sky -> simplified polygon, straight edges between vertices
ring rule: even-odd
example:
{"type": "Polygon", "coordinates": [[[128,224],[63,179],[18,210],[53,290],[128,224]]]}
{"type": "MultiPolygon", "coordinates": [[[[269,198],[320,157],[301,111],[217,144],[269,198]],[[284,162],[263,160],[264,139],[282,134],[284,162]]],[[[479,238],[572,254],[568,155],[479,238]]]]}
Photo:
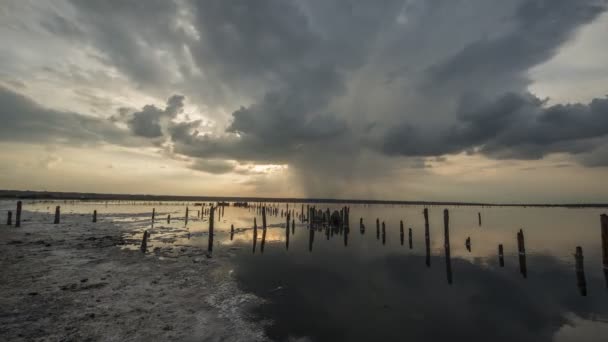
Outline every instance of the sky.
{"type": "Polygon", "coordinates": [[[3,0],[0,9],[0,189],[184,195],[298,197],[529,203],[608,202],[608,0],[229,0],[47,0],[3,0]]]}

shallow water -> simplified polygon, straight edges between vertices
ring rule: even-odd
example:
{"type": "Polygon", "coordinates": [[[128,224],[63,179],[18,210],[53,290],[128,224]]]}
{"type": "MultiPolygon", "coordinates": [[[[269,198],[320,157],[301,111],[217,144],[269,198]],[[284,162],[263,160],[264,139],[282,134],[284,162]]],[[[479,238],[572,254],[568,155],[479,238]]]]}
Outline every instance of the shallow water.
{"type": "MultiPolygon", "coordinates": [[[[273,340],[304,339],[319,341],[421,340],[428,341],[463,340],[484,341],[608,341],[608,291],[602,268],[601,236],[599,215],[608,210],[522,207],[429,207],[429,259],[426,255],[423,206],[371,205],[350,205],[350,233],[329,235],[323,230],[312,232],[296,218],[295,231],[290,234],[288,250],[284,217],[267,215],[268,227],[263,243],[262,217],[254,210],[226,206],[223,216],[216,211],[213,253],[219,255],[230,250],[229,269],[242,289],[265,299],[266,303],[254,309],[254,318],[259,321],[272,320],[266,331],[273,340]],[[586,291],[586,297],[577,282],[574,253],[577,245],[583,248],[586,291]],[[445,255],[443,209],[449,209],[451,284],[448,280],[447,263],[445,255]],[[521,275],[516,236],[521,228],[525,237],[527,277],[521,275]],[[376,218],[386,226],[385,244],[376,234],[376,218]],[[497,244],[504,244],[505,268],[498,266],[497,244]],[[253,250],[253,217],[258,225],[256,246],[253,250]],[[403,246],[400,240],[399,221],[404,223],[405,234],[403,246]],[[409,248],[408,228],[412,228],[412,249],[409,248]],[[365,233],[359,231],[359,218],[363,218],[365,233]],[[468,236],[471,241],[471,252],[464,245],[468,236]],[[234,236],[230,235],[231,225],[235,228],[234,236]],[[481,212],[482,226],[477,222],[481,212]]],[[[209,217],[197,215],[202,208],[190,203],[100,202],[43,202],[25,201],[23,209],[46,212],[51,221],[56,205],[61,205],[62,212],[89,215],[96,209],[100,220],[128,222],[139,228],[155,231],[149,249],[174,245],[191,245],[207,248],[209,217]],[[151,224],[152,207],[156,214],[154,229],[151,224]],[[189,209],[188,225],[184,219],[186,205],[189,209]],[[173,217],[169,225],[166,220],[168,213],[173,217]]],[[[339,209],[342,205],[316,203],[317,208],[339,209]]],[[[15,203],[2,202],[0,217],[15,203]]],[[[299,214],[301,204],[289,204],[299,214]]],[[[286,204],[273,204],[284,210],[286,204]]]]}

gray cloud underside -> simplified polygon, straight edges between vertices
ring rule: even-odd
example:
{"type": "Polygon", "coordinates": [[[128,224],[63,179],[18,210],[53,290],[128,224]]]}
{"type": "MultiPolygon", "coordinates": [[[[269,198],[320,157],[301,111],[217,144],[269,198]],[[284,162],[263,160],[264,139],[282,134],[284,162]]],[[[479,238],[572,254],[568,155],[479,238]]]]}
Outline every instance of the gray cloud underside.
{"type": "MultiPolygon", "coordinates": [[[[117,68],[144,89],[166,96],[179,92],[194,102],[235,108],[224,132],[199,132],[201,121],[175,123],[170,102],[164,110],[150,105],[126,116],[125,122],[134,136],[170,140],[174,153],[197,158],[293,164],[304,173],[334,174],[337,163],[345,168],[369,152],[385,156],[425,157],[464,152],[481,153],[492,158],[537,159],[554,152],[574,153],[585,166],[607,166],[608,104],[600,89],[596,99],[587,104],[578,103],[549,106],[527,90],[529,69],[546,61],[583,26],[591,22],[606,10],[606,1],[589,0],[439,1],[313,1],[301,2],[276,0],[186,1],[120,1],[71,1],[76,12],[72,23],[60,16],[50,18],[49,31],[96,48],[105,62],[117,68]],[[234,94],[253,101],[235,106],[229,102],[234,94]]],[[[98,140],[121,141],[124,131],[109,123],[53,112],[50,132],[40,135],[53,138],[63,131],[55,121],[64,118],[95,127],[74,141],[98,140]]],[[[30,115],[26,121],[19,118],[1,139],[12,139],[29,126],[44,126],[49,119],[41,115],[30,115]]],[[[193,168],[219,173],[231,169],[203,161],[194,164],[193,168]]],[[[183,107],[183,98],[174,106],[183,107]]]]}

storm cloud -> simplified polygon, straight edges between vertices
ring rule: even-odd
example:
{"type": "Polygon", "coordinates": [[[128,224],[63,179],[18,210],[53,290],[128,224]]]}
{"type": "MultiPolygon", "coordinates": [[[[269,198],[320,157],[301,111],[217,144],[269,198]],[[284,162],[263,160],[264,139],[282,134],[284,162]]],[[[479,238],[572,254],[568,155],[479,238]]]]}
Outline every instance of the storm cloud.
{"type": "MultiPolygon", "coordinates": [[[[87,48],[88,57],[131,82],[138,90],[157,99],[169,99],[165,108],[150,104],[108,120],[47,109],[4,89],[0,98],[4,115],[16,120],[3,128],[2,140],[26,139],[25,131],[47,126],[47,130],[36,135],[35,140],[55,139],[64,134],[71,142],[102,141],[124,145],[130,139],[139,139],[144,146],[152,141],[179,158],[190,158],[190,168],[216,174],[232,172],[235,163],[288,164],[311,185],[349,177],[370,179],[391,172],[376,164],[396,159],[404,167],[419,168],[426,158],[465,153],[495,159],[537,160],[556,153],[565,153],[584,166],[608,166],[606,147],[608,131],[608,88],[598,89],[591,102],[553,103],[530,91],[532,69],[550,60],[584,27],[594,21],[607,10],[607,1],[589,0],[476,0],[298,1],[260,0],[105,1],[101,3],[73,0],[52,2],[44,7],[44,21],[35,30],[87,48]]],[[[1,64],[12,66],[9,56],[1,64]]]]}

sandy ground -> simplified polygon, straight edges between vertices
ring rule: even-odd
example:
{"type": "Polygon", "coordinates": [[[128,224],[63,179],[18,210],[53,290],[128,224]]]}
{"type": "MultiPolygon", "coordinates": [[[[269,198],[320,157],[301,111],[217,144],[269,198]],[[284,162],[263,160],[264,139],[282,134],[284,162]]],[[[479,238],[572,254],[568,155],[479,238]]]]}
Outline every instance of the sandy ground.
{"type": "MultiPolygon", "coordinates": [[[[257,341],[264,340],[263,327],[252,322],[246,314],[247,308],[260,302],[256,297],[240,292],[230,276],[230,251],[209,258],[204,251],[191,247],[156,249],[144,254],[137,249],[142,228],[134,224],[109,222],[107,218],[100,218],[100,222],[92,224],[90,215],[62,215],[62,223],[54,226],[51,215],[24,211],[22,227],[0,225],[0,341],[257,341]]],[[[162,235],[153,229],[152,244],[155,238],[162,239],[162,235]]]]}

